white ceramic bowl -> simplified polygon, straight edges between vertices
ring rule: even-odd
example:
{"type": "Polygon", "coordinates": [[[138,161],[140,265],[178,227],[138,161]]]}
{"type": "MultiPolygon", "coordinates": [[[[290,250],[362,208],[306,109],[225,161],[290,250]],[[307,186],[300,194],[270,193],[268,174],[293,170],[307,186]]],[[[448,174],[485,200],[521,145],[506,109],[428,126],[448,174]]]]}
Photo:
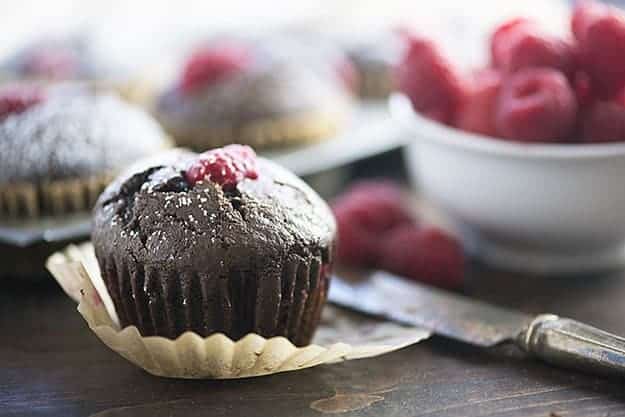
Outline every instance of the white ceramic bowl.
{"type": "Polygon", "coordinates": [[[485,261],[496,266],[546,275],[582,273],[625,266],[625,143],[586,145],[553,145],[512,143],[463,132],[432,121],[416,114],[406,96],[394,95],[390,100],[391,114],[409,130],[414,140],[405,149],[409,168],[422,193],[441,209],[459,226],[468,248],[485,261]]]}

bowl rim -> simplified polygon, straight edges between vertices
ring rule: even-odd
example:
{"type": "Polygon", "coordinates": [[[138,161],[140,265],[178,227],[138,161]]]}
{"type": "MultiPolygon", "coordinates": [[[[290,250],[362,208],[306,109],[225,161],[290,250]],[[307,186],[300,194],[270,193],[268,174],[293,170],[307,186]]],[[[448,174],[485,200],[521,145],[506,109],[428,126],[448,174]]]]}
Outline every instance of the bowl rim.
{"type": "Polygon", "coordinates": [[[401,93],[393,93],[388,100],[389,111],[395,120],[412,131],[420,133],[419,140],[426,140],[430,142],[456,148],[460,148],[471,151],[503,156],[522,158],[563,159],[577,159],[602,158],[620,156],[625,156],[625,143],[573,144],[555,144],[533,143],[510,142],[487,136],[463,131],[429,119],[415,112],[407,96],[401,93]]]}

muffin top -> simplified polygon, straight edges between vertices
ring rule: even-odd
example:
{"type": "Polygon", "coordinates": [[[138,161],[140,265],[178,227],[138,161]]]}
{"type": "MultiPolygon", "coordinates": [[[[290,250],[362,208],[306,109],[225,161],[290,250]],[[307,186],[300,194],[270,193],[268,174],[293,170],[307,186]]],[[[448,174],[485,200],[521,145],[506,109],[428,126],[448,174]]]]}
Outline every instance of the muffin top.
{"type": "Polygon", "coordinates": [[[323,78],[315,68],[293,59],[284,59],[284,55],[273,49],[278,45],[262,45],[250,42],[221,40],[212,42],[197,49],[186,62],[178,79],[157,99],[156,112],[165,127],[174,130],[185,130],[190,124],[195,127],[211,127],[227,125],[239,125],[248,122],[285,117],[318,111],[324,112],[345,105],[348,94],[335,83],[323,78]]]}
{"type": "Polygon", "coordinates": [[[0,65],[0,74],[10,79],[25,80],[58,81],[81,80],[110,80],[119,76],[119,69],[105,62],[84,33],[80,35],[42,38],[28,44],[17,50],[0,65]]]}
{"type": "Polygon", "coordinates": [[[148,268],[153,267],[165,271],[189,267],[191,271],[218,272],[223,269],[245,271],[267,266],[288,255],[306,257],[316,254],[329,259],[335,235],[334,219],[327,205],[312,189],[290,172],[265,159],[256,157],[251,148],[235,145],[199,154],[183,155],[174,163],[159,165],[121,177],[112,183],[100,197],[95,209],[95,224],[92,237],[97,253],[109,256],[122,256],[148,268]]]}
{"type": "Polygon", "coordinates": [[[38,182],[109,174],[133,162],[138,158],[157,151],[165,145],[165,136],[156,122],[144,112],[109,94],[97,94],[90,88],[73,84],[45,88],[34,84],[15,84],[0,87],[0,183],[38,182]]]}

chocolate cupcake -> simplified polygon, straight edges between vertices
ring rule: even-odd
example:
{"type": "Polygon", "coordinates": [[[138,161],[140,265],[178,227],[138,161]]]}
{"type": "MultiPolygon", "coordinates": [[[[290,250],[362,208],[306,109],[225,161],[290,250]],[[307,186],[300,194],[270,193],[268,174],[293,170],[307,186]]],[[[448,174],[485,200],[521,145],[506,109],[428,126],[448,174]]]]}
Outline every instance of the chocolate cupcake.
{"type": "Polygon", "coordinates": [[[159,96],[154,113],[178,144],[200,151],[236,142],[261,147],[294,144],[330,137],[344,123],[349,107],[349,94],[335,82],[328,82],[314,69],[304,63],[283,59],[283,55],[274,52],[270,46],[240,40],[227,42],[222,40],[199,48],[193,53],[184,66],[179,79],[159,96]]]}
{"type": "Polygon", "coordinates": [[[158,151],[167,145],[166,137],[155,121],[142,111],[109,94],[95,94],[90,88],[74,85],[48,87],[32,84],[11,84],[0,88],[0,220],[34,218],[45,216],[60,216],[90,209],[103,189],[117,172],[137,159],[158,151]]]}
{"type": "Polygon", "coordinates": [[[327,206],[313,190],[288,171],[262,158],[257,158],[249,147],[232,145],[187,158],[173,164],[155,166],[119,179],[109,186],[99,199],[95,209],[95,222],[92,239],[102,276],[113,301],[122,326],[136,325],[143,336],[157,335],[174,338],[186,331],[192,331],[202,336],[220,332],[236,340],[251,332],[267,337],[284,336],[297,345],[309,344],[318,323],[328,289],[335,242],[335,222],[327,206]]]}

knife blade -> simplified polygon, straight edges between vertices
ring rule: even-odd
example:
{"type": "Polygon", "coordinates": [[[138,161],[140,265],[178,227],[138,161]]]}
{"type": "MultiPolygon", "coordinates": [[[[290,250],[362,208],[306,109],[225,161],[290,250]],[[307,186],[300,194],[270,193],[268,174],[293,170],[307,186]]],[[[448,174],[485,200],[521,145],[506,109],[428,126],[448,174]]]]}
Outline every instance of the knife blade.
{"type": "Polygon", "coordinates": [[[410,326],[424,327],[439,335],[482,347],[489,347],[506,342],[514,343],[527,352],[553,364],[592,372],[625,375],[625,338],[620,337],[576,321],[551,314],[533,316],[411,281],[380,271],[372,274],[366,279],[353,282],[333,277],[328,297],[331,303],[368,315],[389,320],[410,326]]]}

